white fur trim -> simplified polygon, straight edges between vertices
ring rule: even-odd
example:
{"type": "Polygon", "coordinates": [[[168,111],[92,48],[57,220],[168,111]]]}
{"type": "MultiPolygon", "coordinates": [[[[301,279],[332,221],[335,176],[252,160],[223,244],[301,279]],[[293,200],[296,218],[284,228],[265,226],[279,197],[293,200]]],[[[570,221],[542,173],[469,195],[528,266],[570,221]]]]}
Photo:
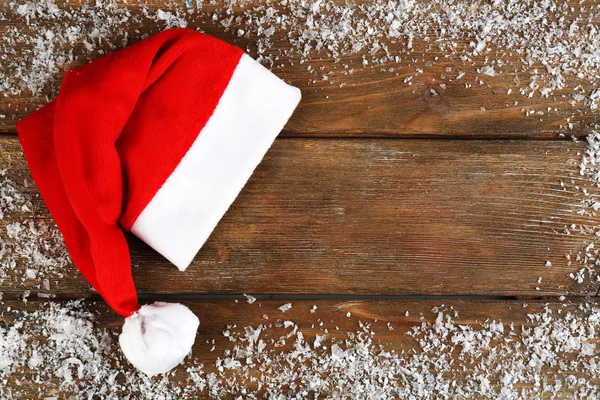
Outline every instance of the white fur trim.
{"type": "Polygon", "coordinates": [[[190,352],[194,343],[199,322],[198,318],[186,307],[180,304],[157,302],[150,305],[144,305],[137,312],[126,318],[119,339],[120,346],[125,356],[136,368],[150,376],[168,372],[183,361],[190,352]]]}
{"type": "Polygon", "coordinates": [[[174,264],[181,270],[185,270],[241,190],[293,112],[300,100],[300,90],[288,85],[244,53],[213,114],[175,170],[135,221],[131,231],[174,264]]]}

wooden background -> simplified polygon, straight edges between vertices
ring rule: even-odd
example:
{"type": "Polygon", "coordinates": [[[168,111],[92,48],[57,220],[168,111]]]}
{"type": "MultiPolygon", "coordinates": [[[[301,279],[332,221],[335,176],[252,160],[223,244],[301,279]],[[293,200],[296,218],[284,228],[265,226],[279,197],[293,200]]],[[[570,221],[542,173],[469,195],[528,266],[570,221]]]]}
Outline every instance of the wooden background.
{"type": "MultiPolygon", "coordinates": [[[[597,225],[597,218],[576,214],[582,200],[581,188],[593,189],[577,169],[585,143],[563,137],[561,126],[575,113],[567,98],[559,96],[527,99],[519,96],[519,106],[506,106],[516,99],[506,93],[514,85],[512,72],[484,78],[486,84],[467,89],[459,80],[440,86],[439,75],[452,63],[438,63],[415,77],[412,87],[403,83],[409,73],[390,74],[378,68],[360,67],[361,55],[350,55],[341,62],[356,66],[353,75],[345,75],[341,64],[325,58],[309,61],[316,68],[324,66],[333,73],[330,79],[346,85],[316,82],[303,63],[273,69],[274,73],[303,90],[303,100],[287,126],[208,241],[186,272],[180,272],[139,240],[130,237],[135,282],[144,303],[156,298],[183,299],[205,322],[201,325],[195,353],[210,369],[211,357],[204,352],[205,340],[219,334],[228,323],[259,324],[263,313],[231,300],[245,293],[258,295],[265,307],[275,308],[289,299],[301,311],[316,303],[324,313],[322,317],[354,330],[359,318],[394,322],[407,308],[428,312],[435,303],[455,304],[467,313],[461,324],[475,324],[484,316],[525,324],[526,314],[516,306],[520,301],[556,303],[563,294],[575,301],[598,294],[600,283],[587,280],[579,284],[567,276],[578,269],[577,265],[569,265],[564,255],[581,250],[589,241],[588,237],[564,234],[565,225],[597,225]],[[557,108],[550,116],[524,116],[522,108],[538,110],[557,108]],[[356,316],[349,321],[344,316],[349,309],[356,316]]],[[[30,176],[15,134],[15,122],[47,101],[54,93],[49,89],[43,93],[0,98],[0,143],[2,164],[10,166],[8,178],[21,182],[30,176]]],[[[97,298],[73,265],[63,277],[52,282],[50,293],[58,299],[97,298]]],[[[40,286],[22,279],[22,268],[18,274],[9,273],[0,286],[5,299],[19,299],[26,291],[47,293],[40,286]]],[[[191,25],[252,51],[252,42],[208,23],[208,17],[200,16],[191,25]]],[[[27,190],[34,199],[32,221],[52,221],[33,184],[27,190]]],[[[593,113],[578,110],[572,135],[583,137],[586,125],[597,120],[593,113]]],[[[120,317],[98,303],[103,328],[120,329],[120,317]]],[[[130,28],[132,39],[159,29],[150,23],[130,28]]],[[[311,316],[306,310],[293,315],[298,324],[310,325],[311,316]]],[[[398,329],[382,338],[389,343],[404,340],[398,329]]],[[[82,43],[74,43],[76,54],[86,54],[82,43]]],[[[0,30],[21,21],[0,21],[0,30]]],[[[421,321],[402,321],[404,330],[421,321]]],[[[148,6],[158,10],[162,2],[151,0],[148,6]]],[[[15,222],[8,215],[0,224],[15,222]]],[[[460,68],[473,74],[475,67],[460,68]]]]}

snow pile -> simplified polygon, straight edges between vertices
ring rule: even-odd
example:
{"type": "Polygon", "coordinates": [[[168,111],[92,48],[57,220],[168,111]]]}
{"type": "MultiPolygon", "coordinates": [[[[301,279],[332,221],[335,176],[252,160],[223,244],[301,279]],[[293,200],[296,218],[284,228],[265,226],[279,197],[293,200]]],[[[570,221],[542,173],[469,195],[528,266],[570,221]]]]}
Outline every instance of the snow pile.
{"type": "Polygon", "coordinates": [[[600,325],[600,309],[590,304],[571,305],[559,304],[529,314],[523,327],[507,321],[490,321],[461,324],[454,322],[460,317],[453,307],[435,307],[428,318],[412,322],[409,332],[401,332],[388,322],[381,333],[376,332],[377,321],[358,322],[358,330],[344,334],[336,327],[328,327],[318,318],[312,326],[301,327],[291,320],[280,320],[256,326],[228,326],[216,343],[222,353],[209,351],[199,356],[208,363],[204,367],[194,358],[166,376],[151,379],[131,369],[116,346],[116,333],[94,328],[94,316],[80,300],[62,305],[55,303],[42,304],[36,311],[8,310],[2,314],[8,325],[0,327],[1,375],[6,383],[18,378],[21,384],[0,385],[0,396],[5,399],[30,397],[37,386],[31,382],[43,383],[37,396],[75,395],[79,398],[179,399],[204,397],[219,398],[301,398],[314,397],[336,399],[383,398],[476,398],[504,399],[553,397],[567,390],[578,398],[595,398],[600,395],[600,387],[596,378],[600,370],[600,355],[596,350],[596,333],[600,325]],[[384,343],[391,334],[405,337],[394,339],[395,349],[384,343]]]}

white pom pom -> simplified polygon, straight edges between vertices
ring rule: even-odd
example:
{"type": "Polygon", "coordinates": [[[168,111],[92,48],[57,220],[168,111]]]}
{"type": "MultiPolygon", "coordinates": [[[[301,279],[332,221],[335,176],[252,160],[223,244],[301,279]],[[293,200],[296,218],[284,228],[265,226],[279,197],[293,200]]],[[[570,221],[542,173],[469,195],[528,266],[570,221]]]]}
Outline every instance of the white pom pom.
{"type": "Polygon", "coordinates": [[[194,343],[199,321],[197,317],[184,305],[160,302],[149,305],[145,305],[125,320],[119,340],[121,348],[126,357],[136,368],[150,376],[168,372],[180,363],[189,354],[194,343]]]}

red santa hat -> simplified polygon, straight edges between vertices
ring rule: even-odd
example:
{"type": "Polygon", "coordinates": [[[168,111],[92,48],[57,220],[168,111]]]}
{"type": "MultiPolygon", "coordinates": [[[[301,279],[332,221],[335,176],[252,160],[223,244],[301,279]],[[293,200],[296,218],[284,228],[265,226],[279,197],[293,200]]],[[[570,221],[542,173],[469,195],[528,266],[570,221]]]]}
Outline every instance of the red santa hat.
{"type": "Polygon", "coordinates": [[[300,90],[285,83],[238,48],[210,36],[191,30],[173,28],[65,73],[57,99],[17,123],[18,134],[33,177],[64,238],[73,262],[89,282],[114,310],[126,318],[120,340],[124,354],[136,367],[150,375],[167,372],[181,362],[192,349],[199,321],[184,305],[160,303],[139,307],[132,276],[129,249],[122,229],[131,231],[182,270],[186,268],[236,197],[300,101],[300,90]]]}

